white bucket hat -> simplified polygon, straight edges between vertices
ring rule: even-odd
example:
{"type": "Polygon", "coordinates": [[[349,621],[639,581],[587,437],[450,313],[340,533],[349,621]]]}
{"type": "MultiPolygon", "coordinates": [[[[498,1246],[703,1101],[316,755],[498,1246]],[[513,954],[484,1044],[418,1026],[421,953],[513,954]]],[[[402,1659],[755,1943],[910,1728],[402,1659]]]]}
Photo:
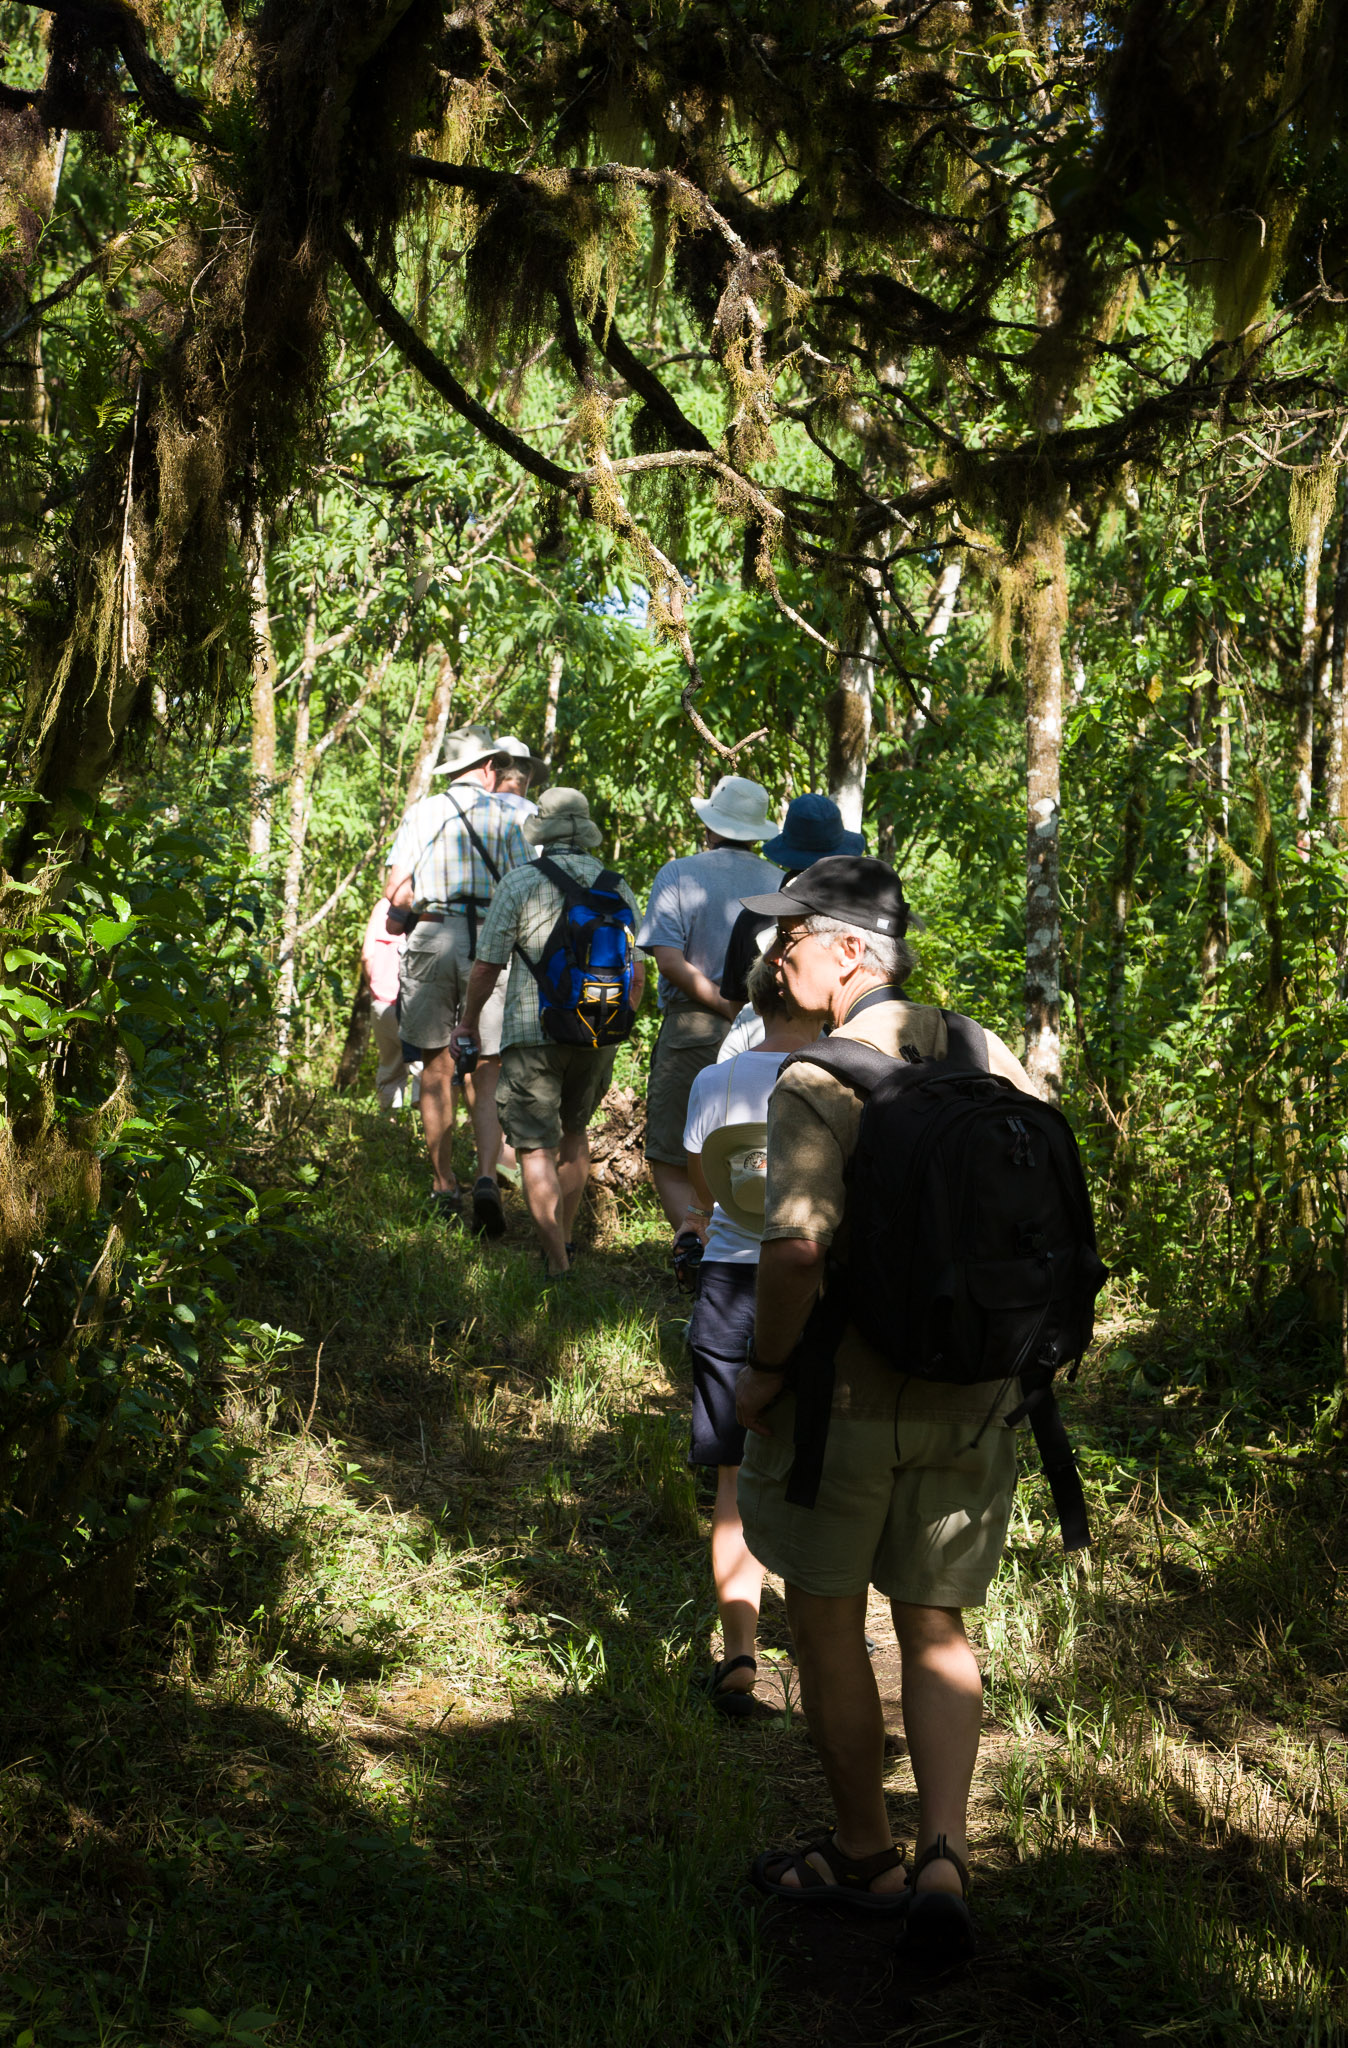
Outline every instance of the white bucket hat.
{"type": "Polygon", "coordinates": [[[703,1144],[700,1163],[709,1189],[729,1219],[744,1231],[761,1238],[765,1223],[767,1122],[745,1122],[725,1125],[707,1134],[703,1144]]]}
{"type": "Polygon", "coordinates": [[[487,726],[472,725],[450,731],[445,737],[442,758],[433,771],[434,776],[463,774],[493,757],[499,750],[499,744],[487,726]]]}
{"type": "Polygon", "coordinates": [[[693,798],[692,807],[705,826],[723,838],[740,841],[761,841],[775,830],[775,821],[770,819],[768,794],[762,786],[747,778],[732,775],[721,778],[707,799],[693,798]]]}

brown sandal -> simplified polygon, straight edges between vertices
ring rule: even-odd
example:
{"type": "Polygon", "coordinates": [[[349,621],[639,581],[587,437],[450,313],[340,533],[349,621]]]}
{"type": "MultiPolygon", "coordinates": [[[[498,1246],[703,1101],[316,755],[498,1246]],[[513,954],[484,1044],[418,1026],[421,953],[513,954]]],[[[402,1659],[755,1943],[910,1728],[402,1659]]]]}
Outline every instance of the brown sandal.
{"type": "Polygon", "coordinates": [[[766,1895],[795,1904],[834,1904],[865,1913],[893,1916],[907,1912],[911,1896],[906,1890],[876,1895],[869,1890],[873,1878],[904,1865],[903,1851],[894,1847],[863,1858],[850,1858],[839,1849],[832,1831],[796,1852],[770,1851],[758,1856],[751,1869],[752,1882],[766,1895]],[[825,1863],[834,1881],[828,1881],[807,1859],[816,1855],[825,1863]],[[799,1882],[789,1886],[781,1881],[790,1872],[799,1882]]]}

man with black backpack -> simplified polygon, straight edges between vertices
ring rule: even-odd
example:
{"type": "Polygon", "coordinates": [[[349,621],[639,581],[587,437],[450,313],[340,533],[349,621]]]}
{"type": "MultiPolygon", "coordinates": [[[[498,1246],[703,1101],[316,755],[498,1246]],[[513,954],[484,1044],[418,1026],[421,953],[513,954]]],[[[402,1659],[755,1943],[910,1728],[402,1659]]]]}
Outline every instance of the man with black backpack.
{"type": "Polygon", "coordinates": [[[505,1130],[519,1157],[524,1191],[550,1276],[569,1271],[575,1218],[589,1172],[587,1129],[610,1084],[616,1046],[630,1033],[643,992],[644,968],[635,957],[635,929],[640,910],[628,886],[593,854],[601,835],[579,790],[550,788],[522,827],[526,840],[541,850],[537,860],[502,877],[482,927],[461,1019],[450,1046],[469,1040],[506,964],[510,963],[502,1031],[502,1073],[498,1097],[505,1130]]]}
{"type": "Polygon", "coordinates": [[[1036,1097],[1020,1064],[995,1035],[952,1013],[905,1002],[908,909],[897,875],[873,858],[820,860],[781,894],[746,899],[747,907],[779,920],[770,955],[795,1006],[831,1017],[831,1034],[784,1065],[768,1110],[766,1210],[752,1353],[737,1388],[737,1416],[750,1433],[738,1489],[745,1539],[754,1555],[784,1578],[805,1713],[838,1809],[836,1829],[797,1853],[767,1852],[753,1866],[759,1888],[791,1904],[837,1903],[871,1915],[906,1915],[905,1946],[914,1960],[940,1968],[971,1951],[965,1814],[981,1731],[982,1683],[961,1610],[982,1603],[1003,1551],[1017,1471],[1010,1422],[1029,1412],[1071,1548],[1085,1541],[1084,1504],[1052,1396],[1051,1380],[1089,1341],[1093,1297],[1103,1275],[1075,1144],[1064,1118],[1036,1097]],[[883,1721],[863,1634],[869,1586],[889,1597],[901,1657],[904,1724],[920,1805],[916,1863],[906,1880],[883,1797],[883,1721]]]}

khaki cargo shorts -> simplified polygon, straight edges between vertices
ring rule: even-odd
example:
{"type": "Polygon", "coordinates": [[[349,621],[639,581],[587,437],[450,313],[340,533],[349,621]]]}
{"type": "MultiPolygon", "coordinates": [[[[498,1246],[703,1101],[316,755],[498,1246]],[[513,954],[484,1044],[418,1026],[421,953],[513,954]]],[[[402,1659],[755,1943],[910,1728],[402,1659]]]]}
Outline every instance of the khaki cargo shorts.
{"type": "Polygon", "coordinates": [[[689,1014],[676,1011],[667,1015],[652,1053],[647,1092],[647,1122],[644,1152],[647,1159],[684,1168],[687,1155],[683,1140],[692,1083],[707,1066],[715,1062],[722,1040],[730,1028],[729,1022],[706,1010],[689,1014]]]}
{"type": "Polygon", "coordinates": [[[906,1604],[958,1608],[982,1605],[1004,1549],[1016,1484],[1015,1434],[996,1416],[973,1444],[998,1387],[939,1388],[898,1381],[891,1414],[832,1414],[818,1498],[813,1508],[787,1505],[784,1491],[793,1460],[794,1395],[783,1395],[766,1414],[772,1437],[749,1436],[737,1486],[747,1547],[765,1566],[805,1593],[833,1597],[854,1596],[873,1584],[887,1598],[906,1604]]]}
{"type": "MultiPolygon", "coordinates": [[[[399,1027],[403,1043],[431,1054],[446,1047],[461,1012],[471,966],[467,918],[451,912],[439,924],[422,918],[411,933],[401,959],[399,1027]]],[[[491,997],[483,1009],[477,1035],[482,1054],[489,1057],[500,1054],[507,970],[503,970],[491,997]]]]}
{"type": "Polygon", "coordinates": [[[504,1048],[497,1094],[498,1111],[509,1141],[519,1151],[559,1148],[563,1135],[586,1131],[610,1084],[617,1048],[596,1051],[584,1047],[555,1044],[546,1046],[512,1045],[504,1048]]]}

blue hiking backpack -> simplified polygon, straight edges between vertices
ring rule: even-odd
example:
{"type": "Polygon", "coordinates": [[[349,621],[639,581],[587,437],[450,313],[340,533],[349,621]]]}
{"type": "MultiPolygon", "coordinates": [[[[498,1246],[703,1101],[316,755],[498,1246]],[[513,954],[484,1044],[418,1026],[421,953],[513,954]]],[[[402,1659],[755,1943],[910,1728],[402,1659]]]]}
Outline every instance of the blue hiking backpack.
{"type": "Polygon", "coordinates": [[[538,985],[542,1028],[549,1038],[560,1044],[599,1050],[628,1038],[636,1018],[630,998],[635,967],[635,918],[618,888],[619,876],[606,868],[587,885],[577,881],[544,855],[535,864],[564,896],[564,906],[537,962],[518,949],[538,985]]]}

